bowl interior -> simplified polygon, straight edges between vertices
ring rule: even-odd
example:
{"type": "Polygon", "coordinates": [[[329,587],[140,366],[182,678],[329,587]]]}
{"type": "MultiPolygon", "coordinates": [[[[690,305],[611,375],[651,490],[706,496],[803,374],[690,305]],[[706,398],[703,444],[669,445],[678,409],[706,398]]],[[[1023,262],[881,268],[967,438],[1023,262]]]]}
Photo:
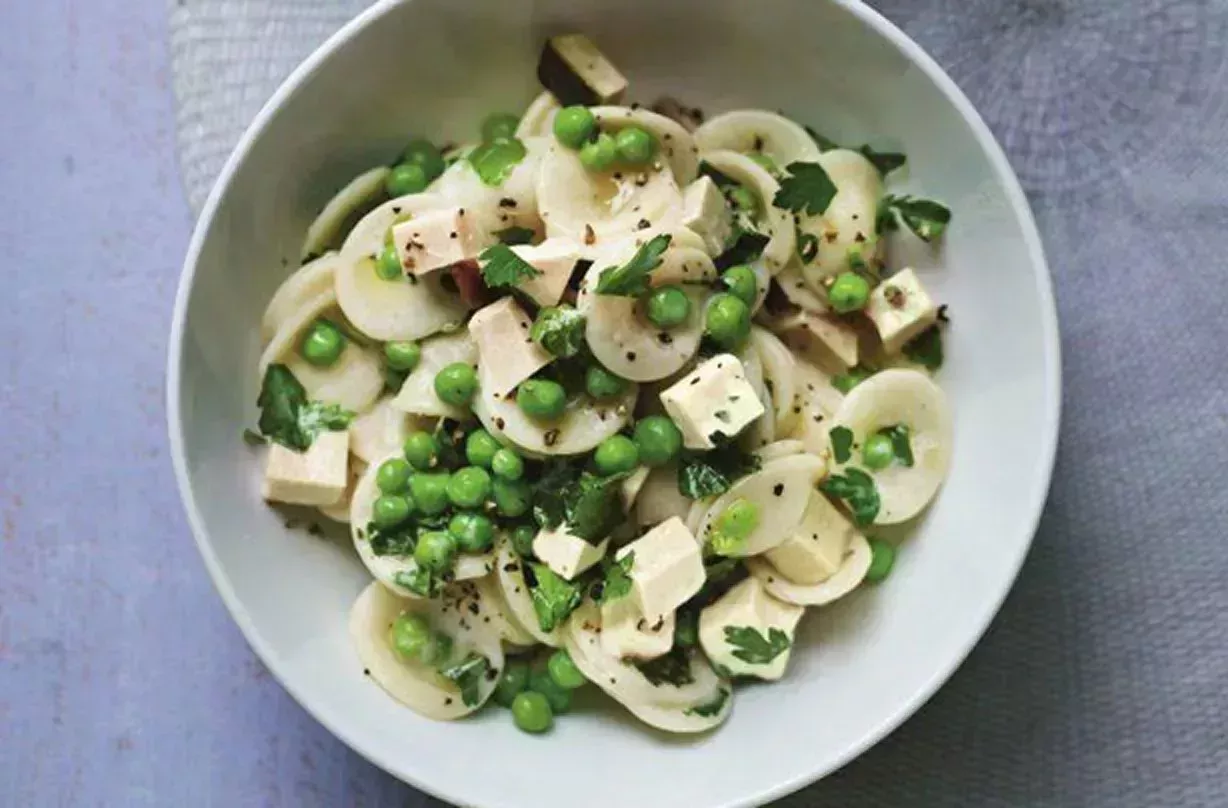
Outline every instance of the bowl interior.
{"type": "Polygon", "coordinates": [[[228,606],[265,662],[304,706],[358,751],[397,775],[455,802],[482,806],[573,805],[579,792],[589,807],[672,804],[694,807],[749,804],[796,788],[844,763],[909,715],[945,679],[983,631],[1009,587],[1026,552],[1046,490],[1057,426],[1057,348],[1053,307],[1039,243],[1025,202],[999,151],[962,96],[912,44],[863,7],[834,1],[760,0],[753,9],[738,0],[579,2],[575,0],[417,0],[369,11],[299,70],[244,139],[200,221],[181,288],[171,360],[171,433],[185,501],[202,550],[228,606]],[[566,30],[587,31],[629,76],[636,99],[647,101],[668,93],[711,112],[742,106],[778,109],[843,143],[901,147],[909,156],[908,174],[895,186],[945,200],[956,214],[943,249],[908,256],[952,314],[940,380],[954,404],[956,436],[952,473],[938,501],[903,548],[890,581],[806,618],[789,675],[778,685],[740,688],[732,720],[712,736],[682,742],[654,735],[612,708],[569,715],[547,738],[529,739],[496,710],[474,720],[437,725],[399,707],[363,676],[345,633],[347,609],[368,578],[349,546],[290,530],[258,497],[256,457],[238,436],[255,418],[259,314],[296,259],[305,226],[330,194],[359,170],[391,160],[411,132],[442,140],[471,138],[482,116],[494,110],[519,111],[536,94],[535,59],[544,36],[566,30]],[[609,788],[593,788],[603,774],[618,778],[609,788]],[[548,789],[532,775],[549,772],[548,789]]]}

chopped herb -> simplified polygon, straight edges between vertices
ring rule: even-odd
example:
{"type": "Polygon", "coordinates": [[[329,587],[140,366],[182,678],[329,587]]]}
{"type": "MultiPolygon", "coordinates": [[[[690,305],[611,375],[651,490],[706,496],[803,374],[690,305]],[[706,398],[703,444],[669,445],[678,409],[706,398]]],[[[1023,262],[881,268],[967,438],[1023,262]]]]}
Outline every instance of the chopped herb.
{"type": "Polygon", "coordinates": [[[537,277],[543,273],[523,259],[505,244],[496,244],[485,249],[479,256],[482,277],[487,286],[493,288],[515,286],[523,281],[537,277]]]}
{"type": "Polygon", "coordinates": [[[464,446],[466,435],[466,431],[459,421],[443,417],[438,423],[434,431],[435,442],[438,449],[437,462],[437,468],[452,470],[467,465],[464,446]]]}
{"type": "Polygon", "coordinates": [[[678,486],[681,493],[691,499],[700,499],[718,495],[728,490],[736,479],[759,469],[760,462],[757,456],[742,452],[734,443],[724,443],[710,452],[685,452],[681,458],[678,468],[678,486]]]}
{"type": "Polygon", "coordinates": [[[726,688],[722,687],[712,701],[684,710],[684,714],[690,716],[705,717],[705,718],[717,716],[723,709],[730,696],[730,690],[726,688]]]}
{"type": "Polygon", "coordinates": [[[651,660],[634,664],[651,684],[658,687],[664,684],[680,687],[694,682],[689,655],[684,648],[675,646],[669,653],[651,660]]]}
{"type": "Polygon", "coordinates": [[[471,151],[466,157],[484,184],[494,187],[500,186],[527,154],[527,150],[522,141],[515,138],[497,140],[485,143],[471,151]]]}
{"type": "Polygon", "coordinates": [[[564,579],[543,564],[526,564],[526,581],[529,585],[531,598],[542,632],[550,632],[563,623],[566,619],[579,605],[582,599],[582,591],[580,587],[564,579]]]}
{"type": "Polygon", "coordinates": [[[876,218],[876,226],[880,233],[897,229],[897,215],[913,233],[926,242],[931,242],[943,235],[952,218],[951,210],[937,201],[903,195],[887,195],[881,200],[876,218]]]}
{"type": "Polygon", "coordinates": [[[460,690],[463,703],[467,706],[476,706],[480,700],[479,687],[489,668],[489,661],[484,657],[475,653],[471,653],[460,662],[454,665],[446,667],[440,670],[441,675],[456,684],[460,690]]]}
{"type": "Polygon", "coordinates": [[[417,540],[417,530],[415,525],[401,525],[391,528],[382,528],[372,522],[368,524],[366,533],[371,551],[375,556],[411,556],[416,546],[417,540]]]}
{"type": "Polygon", "coordinates": [[[564,304],[559,306],[544,308],[539,312],[530,332],[531,339],[555,357],[566,358],[575,356],[581,352],[585,345],[585,333],[586,317],[571,306],[564,304]]]}
{"type": "Polygon", "coordinates": [[[244,429],[242,433],[242,438],[245,443],[250,446],[261,446],[268,443],[268,439],[256,432],[250,429],[244,429]]]}
{"type": "Polygon", "coordinates": [[[840,392],[846,394],[859,384],[864,381],[872,375],[870,370],[858,366],[851,369],[847,373],[834,375],[831,379],[832,386],[840,392]]]}
{"type": "Polygon", "coordinates": [[[913,467],[915,462],[910,443],[910,430],[906,425],[898,424],[880,431],[887,436],[891,442],[896,460],[905,467],[913,467]]]}
{"type": "Polygon", "coordinates": [[[664,233],[653,238],[640,247],[634,255],[625,265],[605,268],[600,272],[595,290],[596,294],[636,297],[646,293],[649,289],[648,276],[661,263],[663,254],[671,244],[672,236],[664,233]]]}
{"type": "Polygon", "coordinates": [[[626,472],[602,477],[584,471],[565,501],[566,520],[569,532],[592,544],[596,544],[606,537],[619,523],[623,517],[621,494],[621,483],[631,472],[626,472]]]}
{"type": "Polygon", "coordinates": [[[788,176],[782,180],[780,187],[774,196],[773,203],[776,207],[813,216],[821,215],[826,211],[837,191],[836,186],[821,165],[815,163],[795,162],[787,165],[788,176]]]}
{"type": "Polygon", "coordinates": [[[905,165],[907,158],[903,153],[878,152],[867,144],[862,146],[857,150],[866,157],[875,167],[883,177],[905,165]]]}
{"type": "Polygon", "coordinates": [[[936,325],[923,332],[902,347],[903,353],[909,359],[922,365],[932,372],[941,368],[944,360],[944,353],[940,328],[936,325]]]}
{"type": "Polygon", "coordinates": [[[768,665],[781,654],[788,650],[791,644],[788,635],[779,628],[773,627],[769,629],[767,637],[752,627],[746,626],[740,627],[726,626],[724,632],[726,643],[738,650],[733,651],[733,656],[741,661],[754,665],[768,665]]]}
{"type": "Polygon", "coordinates": [[[832,428],[829,432],[835,461],[842,464],[848,461],[851,456],[851,451],[854,438],[853,432],[847,428],[842,426],[832,428]]]}
{"type": "Polygon", "coordinates": [[[600,602],[607,603],[624,597],[630,593],[632,588],[632,581],[629,575],[634,563],[634,553],[633,551],[617,561],[609,561],[605,563],[604,580],[601,590],[600,602]]]}
{"type": "Polygon", "coordinates": [[[441,577],[434,574],[426,568],[419,565],[411,558],[408,567],[404,570],[396,572],[392,579],[394,583],[421,597],[432,598],[439,596],[445,582],[441,577]]]}
{"type": "Polygon", "coordinates": [[[714,264],[718,270],[722,271],[731,267],[754,262],[761,256],[766,246],[770,241],[770,237],[753,229],[748,229],[739,224],[735,224],[733,235],[730,241],[730,246],[714,260],[714,264]]]}
{"type": "Polygon", "coordinates": [[[266,371],[257,403],[261,410],[258,426],[264,437],[296,451],[306,451],[321,431],[345,431],[355,414],[332,404],[308,400],[305,389],[284,364],[272,364],[266,371]]]}
{"type": "Polygon", "coordinates": [[[495,232],[494,235],[498,238],[500,242],[506,245],[521,245],[530,244],[535,235],[535,231],[529,228],[512,226],[495,232]]]}
{"type": "Polygon", "coordinates": [[[844,500],[853,514],[855,522],[859,525],[871,524],[879,512],[881,505],[880,498],[872,478],[862,470],[846,466],[842,474],[832,475],[825,479],[820,485],[821,490],[830,495],[844,500]]]}
{"type": "Polygon", "coordinates": [[[805,124],[804,129],[819,147],[821,152],[830,151],[839,148],[839,144],[805,124]]]}

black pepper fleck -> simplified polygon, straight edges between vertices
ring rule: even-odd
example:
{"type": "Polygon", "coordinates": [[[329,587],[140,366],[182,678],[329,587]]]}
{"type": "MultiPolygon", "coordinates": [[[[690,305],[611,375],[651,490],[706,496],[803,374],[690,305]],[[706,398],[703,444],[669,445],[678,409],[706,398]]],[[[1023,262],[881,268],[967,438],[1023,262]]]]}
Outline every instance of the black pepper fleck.
{"type": "Polygon", "coordinates": [[[781,497],[786,486],[782,483],[777,483],[773,488],[773,492],[774,496],[781,497]]]}

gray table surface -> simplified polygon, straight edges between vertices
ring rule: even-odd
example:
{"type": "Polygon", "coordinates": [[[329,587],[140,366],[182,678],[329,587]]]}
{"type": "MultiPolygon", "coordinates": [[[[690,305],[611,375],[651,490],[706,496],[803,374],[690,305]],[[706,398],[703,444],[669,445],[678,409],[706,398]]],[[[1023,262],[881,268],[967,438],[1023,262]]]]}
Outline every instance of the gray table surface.
{"type": "MultiPolygon", "coordinates": [[[[878,5],[929,49],[970,94],[1006,146],[1035,206],[1057,283],[1066,364],[1063,439],[1052,495],[1024,573],[994,626],[958,674],[917,716],[873,751],[821,784],[785,801],[789,806],[1228,806],[1228,498],[1220,478],[1228,465],[1228,171],[1228,3],[1187,0],[889,0],[878,5]]],[[[362,761],[315,723],[286,695],[250,652],[211,587],[180,512],[167,455],[163,401],[164,358],[171,303],[192,220],[179,176],[167,8],[196,0],[16,0],[0,4],[0,244],[5,245],[0,331],[0,806],[421,805],[435,804],[362,761]]],[[[190,154],[186,172],[197,188],[210,156],[190,154]]]]}

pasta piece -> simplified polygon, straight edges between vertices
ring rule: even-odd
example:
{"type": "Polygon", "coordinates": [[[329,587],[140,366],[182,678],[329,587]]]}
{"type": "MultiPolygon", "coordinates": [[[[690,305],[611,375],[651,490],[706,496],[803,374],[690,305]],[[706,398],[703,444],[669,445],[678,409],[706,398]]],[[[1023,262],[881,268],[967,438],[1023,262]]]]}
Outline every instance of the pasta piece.
{"type": "Polygon", "coordinates": [[[801,606],[820,606],[833,602],[855,589],[864,579],[869,568],[872,556],[869,544],[863,536],[858,534],[853,537],[840,569],[828,579],[816,584],[801,584],[790,581],[777,570],[766,558],[747,558],[746,565],[751,574],[761,582],[768,593],[779,600],[801,606]]]}
{"type": "Polygon", "coordinates": [[[701,151],[727,150],[748,154],[763,154],[783,169],[791,162],[817,162],[821,152],[814,140],[803,127],[779,114],[764,110],[744,109],[728,112],[711,118],[695,131],[695,140],[701,151]]]}
{"type": "Polygon", "coordinates": [[[823,215],[802,218],[798,226],[801,232],[813,238],[817,251],[813,259],[802,265],[803,277],[811,290],[826,298],[822,281],[861,263],[872,267],[878,256],[879,240],[875,223],[878,205],[883,192],[882,178],[877,168],[859,152],[843,149],[836,149],[822,153],[818,161],[837,188],[837,192],[823,215]]]}
{"type": "Polygon", "coordinates": [[[530,591],[523,574],[523,561],[514,551],[509,540],[502,536],[496,543],[496,574],[499,590],[508,606],[508,611],[513,621],[537,642],[552,647],[560,647],[563,643],[563,628],[559,626],[548,632],[542,631],[533,603],[530,591]]]}
{"type": "Polygon", "coordinates": [[[338,263],[338,252],[328,252],[303,265],[281,284],[266,308],[261,321],[261,338],[266,343],[272,340],[282,325],[309,302],[333,290],[335,269],[338,263]]]}
{"type": "Polygon", "coordinates": [[[458,363],[477,364],[477,351],[466,328],[453,333],[438,335],[421,343],[421,357],[418,364],[404,380],[400,390],[390,405],[399,411],[418,416],[445,417],[463,421],[468,415],[464,409],[441,400],[435,392],[434,381],[440,370],[451,364],[458,363]]]}
{"type": "Polygon", "coordinates": [[[797,420],[800,410],[796,403],[796,362],[792,352],[773,334],[760,326],[752,326],[750,343],[754,348],[762,364],[765,385],[770,392],[770,400],[764,404],[775,408],[775,431],[777,435],[789,434],[797,420]]]}
{"type": "Polygon", "coordinates": [[[760,554],[783,542],[801,520],[808,503],[810,493],[824,473],[826,463],[821,459],[805,453],[766,462],[760,470],[739,480],[715,501],[703,518],[696,536],[705,543],[714,529],[714,524],[727,507],[738,500],[747,500],[758,507],[758,524],[733,555],[746,557],[760,554]]]}
{"type": "Polygon", "coordinates": [[[306,260],[338,245],[345,224],[367,211],[385,197],[385,181],[390,173],[390,168],[379,166],[361,174],[355,178],[330,199],[308,228],[301,252],[302,259],[306,260]]]}
{"type": "Polygon", "coordinates": [[[793,258],[796,247],[796,234],[794,218],[788,211],[773,207],[772,201],[780,187],[778,181],[751,159],[734,151],[718,150],[703,153],[703,159],[715,169],[757,193],[761,201],[765,226],[770,238],[762,253],[762,258],[773,275],[780,273],[793,258]]]}
{"type": "Polygon", "coordinates": [[[677,122],[663,115],[649,110],[615,106],[598,106],[591,109],[601,129],[613,133],[630,126],[635,126],[646,130],[655,136],[658,142],[658,158],[663,160],[670,168],[675,182],[679,187],[686,186],[698,176],[699,152],[694,137],[677,122]]]}

